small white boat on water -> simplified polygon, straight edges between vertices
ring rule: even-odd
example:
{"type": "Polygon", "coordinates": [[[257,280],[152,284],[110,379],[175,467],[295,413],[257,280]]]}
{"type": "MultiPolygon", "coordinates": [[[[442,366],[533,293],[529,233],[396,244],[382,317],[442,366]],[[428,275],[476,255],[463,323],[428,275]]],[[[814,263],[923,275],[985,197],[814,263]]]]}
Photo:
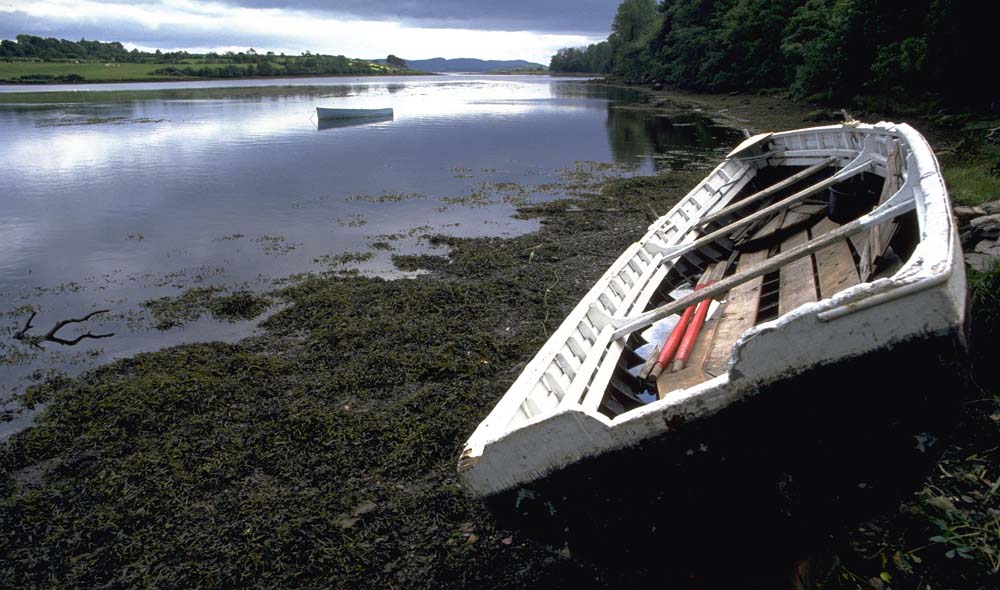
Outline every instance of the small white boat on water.
{"type": "Polygon", "coordinates": [[[684,560],[698,554],[716,560],[798,542],[894,498],[919,479],[930,464],[961,403],[966,367],[966,280],[956,228],[938,162],[923,136],[908,125],[853,123],[750,136],[617,259],[561,324],[467,441],[458,464],[459,476],[474,494],[483,498],[502,526],[520,529],[559,546],[567,542],[575,555],[684,560]]]}
{"type": "Polygon", "coordinates": [[[317,130],[322,131],[340,129],[351,127],[374,125],[394,121],[393,116],[387,116],[350,118],[331,119],[317,120],[317,130]]]}
{"type": "Polygon", "coordinates": [[[367,109],[330,108],[324,107],[316,107],[317,118],[322,121],[328,120],[370,118],[384,118],[393,116],[393,108],[367,109]]]}

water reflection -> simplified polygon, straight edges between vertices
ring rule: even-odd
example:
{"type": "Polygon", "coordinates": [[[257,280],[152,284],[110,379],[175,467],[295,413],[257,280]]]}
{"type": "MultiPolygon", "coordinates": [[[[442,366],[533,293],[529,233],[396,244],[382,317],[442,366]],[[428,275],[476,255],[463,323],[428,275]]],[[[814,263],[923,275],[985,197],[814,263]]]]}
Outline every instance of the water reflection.
{"type": "Polygon", "coordinates": [[[413,79],[340,80],[324,85],[265,85],[243,89],[224,84],[157,90],[125,88],[101,92],[0,94],[0,132],[4,149],[0,268],[0,399],[23,386],[25,377],[44,369],[74,371],[140,351],[197,340],[237,338],[248,333],[254,323],[225,324],[206,318],[166,332],[150,330],[140,303],[151,298],[176,295],[195,285],[271,289],[275,280],[298,272],[354,269],[385,276],[397,276],[390,255],[431,248],[420,236],[442,232],[458,236],[511,235],[535,229],[535,222],[512,219],[514,203],[559,197],[552,188],[577,161],[622,162],[636,173],[653,172],[664,157],[689,158],[691,153],[713,153],[716,131],[656,120],[647,114],[608,109],[613,99],[631,92],[540,77],[487,78],[442,76],[413,79]],[[26,358],[10,337],[27,314],[26,305],[38,310],[38,326],[108,307],[113,312],[91,328],[116,337],[26,358]],[[353,108],[393,107],[394,118],[334,127],[315,120],[317,103],[353,108]],[[345,252],[372,253],[368,261],[330,267],[330,261],[345,252]]]}
{"type": "Polygon", "coordinates": [[[649,95],[634,89],[624,87],[608,86],[599,83],[583,82],[571,79],[567,80],[562,79],[553,82],[553,95],[562,98],[580,98],[595,99],[607,103],[637,103],[648,102],[649,95]]]}
{"type": "Polygon", "coordinates": [[[432,84],[422,80],[411,85],[344,84],[339,86],[171,89],[160,91],[132,91],[32,94],[29,102],[18,95],[0,96],[0,125],[9,128],[39,127],[56,128],[45,134],[13,134],[10,146],[13,166],[31,165],[35,172],[46,164],[35,160],[37,153],[48,153],[47,162],[61,169],[76,162],[94,165],[116,151],[98,148],[84,157],[73,146],[81,141],[99,145],[113,142],[133,150],[137,140],[143,147],[170,141],[171,137],[208,142],[225,142],[227,137],[248,137],[261,141],[299,133],[305,124],[312,125],[315,104],[328,104],[343,108],[377,108],[393,106],[397,120],[421,120],[446,119],[452,124],[491,116],[508,119],[533,111],[600,107],[595,104],[581,105],[579,99],[555,101],[557,97],[581,96],[568,89],[571,83],[528,84],[491,80],[442,81],[432,84]],[[53,145],[61,147],[59,157],[52,159],[53,145]]]}
{"type": "Polygon", "coordinates": [[[695,112],[673,116],[653,115],[646,111],[619,107],[609,103],[607,121],[609,141],[615,160],[619,162],[630,162],[649,157],[653,158],[657,170],[679,169],[698,161],[715,158],[717,148],[729,146],[739,139],[740,135],[736,130],[718,125],[707,116],[695,112]]]}

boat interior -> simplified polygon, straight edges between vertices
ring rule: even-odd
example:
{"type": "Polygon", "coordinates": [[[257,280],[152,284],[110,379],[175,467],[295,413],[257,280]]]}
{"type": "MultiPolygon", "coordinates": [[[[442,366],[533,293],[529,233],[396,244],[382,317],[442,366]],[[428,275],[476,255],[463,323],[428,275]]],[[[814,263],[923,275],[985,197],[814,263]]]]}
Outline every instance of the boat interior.
{"type": "MultiPolygon", "coordinates": [[[[723,295],[664,318],[643,331],[630,334],[599,411],[611,417],[663,397],[673,391],[692,387],[726,372],[731,350],[738,337],[751,327],[777,318],[801,305],[828,298],[849,287],[895,273],[916,245],[917,221],[912,212],[872,231],[854,234],[806,256],[782,264],[765,274],[738,285],[723,295]],[[672,350],[663,350],[671,340],[678,342],[672,350]]],[[[728,235],[725,246],[718,242],[680,257],[646,305],[646,310],[654,309],[702,287],[760,265],[788,250],[819,238],[866,213],[898,189],[898,178],[884,178],[872,173],[863,173],[787,208],[783,208],[728,235]]],[[[806,170],[802,167],[783,166],[763,168],[732,202],[737,206],[746,198],[806,170]]],[[[740,208],[740,214],[752,213],[833,175],[835,169],[829,167],[781,189],[757,204],[740,208]]],[[[722,214],[702,226],[702,233],[717,231],[732,220],[722,214]]]]}
{"type": "Polygon", "coordinates": [[[754,149],[739,148],[614,264],[534,360],[537,370],[527,371],[511,389],[525,392],[508,398],[495,409],[508,430],[571,404],[612,418],[727,373],[734,344],[750,328],[778,318],[804,304],[825,299],[855,285],[893,274],[907,261],[920,240],[920,226],[912,202],[904,203],[912,174],[907,174],[908,147],[894,135],[878,128],[865,132],[845,126],[755,140],[754,149]],[[655,321],[634,322],[631,318],[654,315],[655,321]]]}

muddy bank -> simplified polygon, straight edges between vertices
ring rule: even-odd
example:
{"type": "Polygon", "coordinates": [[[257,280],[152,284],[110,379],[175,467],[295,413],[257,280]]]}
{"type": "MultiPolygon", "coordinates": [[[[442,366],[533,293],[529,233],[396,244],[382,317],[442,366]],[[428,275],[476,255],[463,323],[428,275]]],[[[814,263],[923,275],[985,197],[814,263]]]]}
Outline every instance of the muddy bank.
{"type": "MultiPolygon", "coordinates": [[[[360,276],[309,275],[269,295],[286,306],[264,322],[265,334],[233,345],[212,343],[183,346],[112,363],[79,379],[50,381],[23,396],[27,404],[47,404],[36,425],[0,446],[0,587],[162,587],[359,588],[619,588],[673,582],[677,587],[705,585],[705,572],[687,572],[682,563],[629,564],[611,571],[576,562],[563,548],[541,546],[493,526],[489,516],[459,488],[453,467],[462,443],[568,311],[626,246],[642,234],[654,212],[662,214],[706,172],[698,169],[663,176],[608,181],[599,192],[532,206],[520,214],[541,219],[540,231],[511,239],[434,238],[450,247],[449,256],[396,256],[399,268],[430,271],[412,279],[388,281],[360,276]]],[[[963,524],[947,511],[940,543],[923,530],[938,525],[921,512],[923,490],[912,501],[919,510],[889,514],[833,540],[816,561],[826,588],[869,587],[916,587],[931,575],[955,583],[985,579],[976,556],[952,555],[953,570],[938,575],[936,566],[971,525],[985,528],[985,519],[963,524]]],[[[754,121],[751,130],[801,127],[798,111],[771,97],[703,97],[662,93],[660,108],[698,108],[726,122],[754,121]]],[[[986,516],[998,497],[951,491],[933,478],[927,481],[934,498],[966,494],[986,516]]],[[[977,483],[996,476],[994,450],[978,455],[977,483]]],[[[964,458],[969,447],[958,445],[949,457],[964,458]]],[[[982,440],[1000,439],[984,425],[982,440]]]]}
{"type": "Polygon", "coordinates": [[[526,214],[543,219],[541,231],[512,239],[442,239],[452,248],[450,257],[397,257],[399,266],[432,271],[415,279],[391,281],[355,276],[308,276],[271,295],[289,305],[265,321],[266,334],[237,344],[197,344],[141,355],[100,368],[81,379],[53,381],[27,392],[26,404],[47,403],[35,427],[16,435],[2,447],[1,586],[126,587],[425,587],[602,585],[602,573],[492,526],[486,513],[457,486],[453,464],[461,443],[575,302],[625,246],[640,236],[653,210],[665,212],[703,173],[694,171],[661,178],[614,181],[596,195],[536,205],[526,214]]]}

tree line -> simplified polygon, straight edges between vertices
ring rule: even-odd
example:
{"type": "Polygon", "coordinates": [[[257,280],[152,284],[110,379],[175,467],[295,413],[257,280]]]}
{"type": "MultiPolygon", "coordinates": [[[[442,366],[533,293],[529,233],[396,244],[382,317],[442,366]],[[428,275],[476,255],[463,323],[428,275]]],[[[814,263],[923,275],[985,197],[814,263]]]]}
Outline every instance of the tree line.
{"type": "Polygon", "coordinates": [[[47,61],[68,61],[73,60],[130,63],[158,62],[163,63],[178,62],[191,57],[187,52],[144,52],[136,49],[128,50],[119,42],[89,41],[85,39],[74,41],[64,39],[46,38],[20,33],[14,40],[5,39],[0,41],[0,59],[33,59],[47,61]]]}
{"type": "Polygon", "coordinates": [[[995,108],[999,86],[993,70],[997,51],[991,47],[990,19],[973,0],[661,0],[624,0],[618,8],[608,40],[586,47],[562,49],[553,56],[550,67],[552,71],[610,73],[634,83],[661,82],[692,90],[718,91],[789,90],[794,97],[827,102],[844,102],[860,96],[891,97],[894,101],[940,103],[995,108]]]}
{"type": "Polygon", "coordinates": [[[236,61],[222,65],[184,66],[170,66],[155,70],[153,74],[173,76],[220,78],[231,78],[263,76],[367,74],[388,72],[397,69],[365,60],[347,58],[342,56],[315,55],[308,53],[298,56],[283,56],[279,58],[236,61]]]}
{"type": "MultiPolygon", "coordinates": [[[[183,51],[172,52],[128,50],[120,42],[78,41],[23,35],[17,35],[16,40],[0,40],[0,60],[17,61],[70,61],[163,64],[167,67],[156,69],[153,74],[164,76],[224,78],[261,76],[304,75],[377,74],[406,71],[406,62],[392,54],[384,64],[337,55],[314,54],[308,51],[296,56],[277,55],[273,52],[260,53],[251,48],[244,52],[193,54],[183,51]]],[[[32,74],[20,78],[33,81],[63,80],[68,81],[83,80],[82,76],[73,74],[57,77],[45,74],[32,74]]]]}

